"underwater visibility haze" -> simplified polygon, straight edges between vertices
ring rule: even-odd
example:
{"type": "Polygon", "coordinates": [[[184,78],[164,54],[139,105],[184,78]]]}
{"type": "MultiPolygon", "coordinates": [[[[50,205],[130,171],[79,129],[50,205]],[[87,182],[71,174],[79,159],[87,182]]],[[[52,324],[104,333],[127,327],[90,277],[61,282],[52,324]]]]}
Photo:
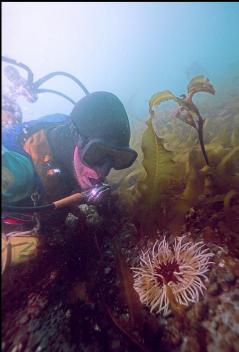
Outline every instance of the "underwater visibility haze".
{"type": "MultiPolygon", "coordinates": [[[[23,351],[99,351],[234,352],[239,351],[239,47],[239,2],[108,2],[35,2],[2,2],[2,94],[20,107],[22,121],[28,123],[46,115],[58,114],[58,121],[50,120],[46,123],[64,124],[66,116],[70,114],[75,123],[72,136],[78,130],[77,119],[90,111],[84,103],[93,92],[110,92],[105,104],[117,101],[120,111],[119,123],[111,123],[107,116],[108,110],[98,106],[97,99],[102,93],[95,93],[94,113],[105,114],[100,123],[89,114],[89,120],[80,125],[80,131],[91,129],[92,140],[72,140],[66,148],[57,141],[52,149],[63,156],[72,148],[72,160],[65,160],[64,168],[72,167],[85,198],[79,192],[73,200],[75,188],[60,201],[57,195],[61,187],[64,191],[73,182],[70,175],[66,182],[55,182],[55,176],[63,172],[53,162],[51,190],[54,202],[47,208],[49,201],[44,203],[44,212],[33,213],[32,217],[37,225],[31,230],[29,215],[16,216],[14,222],[7,216],[2,230],[2,352],[23,351]],[[99,185],[96,180],[102,161],[97,154],[109,156],[114,168],[99,185]],[[121,134],[117,146],[112,146],[111,136],[121,134]],[[73,105],[81,99],[83,102],[79,109],[73,105]],[[127,115],[130,127],[130,144],[126,146],[129,133],[127,115]],[[26,241],[28,247],[22,247],[21,237],[26,241]],[[109,122],[110,133],[104,132],[109,122]],[[23,230],[24,220],[28,228],[23,230]],[[51,76],[51,72],[62,72],[51,76]]],[[[35,155],[35,141],[42,141],[42,134],[39,139],[32,139],[24,150],[35,155]]],[[[2,187],[6,187],[12,180],[4,168],[2,187]]],[[[33,157],[33,164],[41,178],[43,170],[33,157]]],[[[33,197],[34,207],[40,200],[33,197]]],[[[72,131],[65,133],[66,141],[72,131]]],[[[55,136],[51,130],[47,136],[55,136]]],[[[7,152],[3,145],[2,155],[7,152]]]]}

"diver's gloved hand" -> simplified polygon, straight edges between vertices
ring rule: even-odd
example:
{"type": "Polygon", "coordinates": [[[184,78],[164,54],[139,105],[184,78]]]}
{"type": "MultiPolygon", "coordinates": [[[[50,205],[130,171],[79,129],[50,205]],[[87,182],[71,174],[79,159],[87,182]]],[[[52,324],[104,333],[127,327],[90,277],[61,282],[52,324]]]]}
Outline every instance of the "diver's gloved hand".
{"type": "Polygon", "coordinates": [[[104,183],[99,183],[101,184],[96,184],[95,187],[94,187],[88,191],[85,191],[84,193],[84,197],[87,203],[92,204],[96,204],[101,202],[105,200],[109,194],[110,192],[110,187],[109,185],[104,183]]]}

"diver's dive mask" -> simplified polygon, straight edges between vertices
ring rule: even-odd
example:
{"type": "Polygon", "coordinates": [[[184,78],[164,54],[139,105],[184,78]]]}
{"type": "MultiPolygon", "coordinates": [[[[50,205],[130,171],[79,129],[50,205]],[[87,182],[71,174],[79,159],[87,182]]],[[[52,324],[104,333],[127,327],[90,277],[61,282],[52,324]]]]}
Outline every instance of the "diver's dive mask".
{"type": "Polygon", "coordinates": [[[125,109],[122,103],[117,96],[109,92],[99,91],[87,95],[78,102],[73,109],[70,116],[72,123],[75,126],[78,136],[82,137],[83,141],[82,145],[78,144],[82,161],[87,165],[95,169],[103,165],[119,170],[127,168],[134,162],[137,156],[137,152],[129,148],[130,136],[130,129],[129,120],[125,109]]]}
{"type": "Polygon", "coordinates": [[[133,150],[128,147],[117,147],[105,142],[101,139],[95,139],[87,140],[86,139],[82,147],[82,139],[80,136],[78,146],[81,151],[81,158],[84,163],[93,168],[97,166],[101,166],[106,163],[110,163],[112,168],[119,170],[127,168],[132,165],[137,157],[137,152],[133,150]]]}

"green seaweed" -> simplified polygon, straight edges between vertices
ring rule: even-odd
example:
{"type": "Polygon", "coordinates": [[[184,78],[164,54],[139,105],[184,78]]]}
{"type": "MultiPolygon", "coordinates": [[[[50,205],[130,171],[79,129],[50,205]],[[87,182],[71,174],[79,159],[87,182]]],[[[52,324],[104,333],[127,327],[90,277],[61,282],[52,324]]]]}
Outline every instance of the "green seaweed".
{"type": "Polygon", "coordinates": [[[152,111],[150,116],[146,123],[147,127],[142,136],[142,145],[141,145],[143,156],[142,163],[134,170],[129,173],[125,178],[121,188],[121,194],[127,204],[128,208],[130,208],[135,218],[140,218],[140,224],[156,222],[158,210],[156,213],[154,209],[160,209],[163,205],[164,195],[171,183],[177,179],[177,170],[175,161],[172,160],[173,153],[165,148],[163,138],[158,137],[153,126],[154,116],[152,111]],[[136,182],[131,183],[133,178],[136,182]]]}
{"type": "Polygon", "coordinates": [[[239,148],[238,144],[239,128],[239,114],[229,116],[225,113],[220,113],[214,118],[202,118],[198,108],[191,100],[196,93],[203,92],[215,94],[214,88],[207,78],[198,75],[189,82],[187,95],[179,97],[174,96],[172,92],[167,90],[154,94],[149,101],[149,109],[150,115],[146,123],[147,127],[138,140],[134,139],[134,143],[137,147],[142,160],[132,167],[122,181],[120,190],[122,197],[133,214],[133,218],[143,226],[150,223],[156,228],[160,226],[179,229],[187,212],[191,207],[210,199],[217,199],[217,195],[224,197],[231,191],[238,192],[239,182],[239,148]],[[173,118],[169,113],[164,112],[163,122],[157,117],[161,114],[156,110],[156,106],[170,100],[176,102],[179,106],[176,114],[173,118]],[[141,150],[139,150],[139,141],[141,141],[141,150]],[[203,138],[205,128],[205,144],[203,138]]]}
{"type": "Polygon", "coordinates": [[[215,94],[214,88],[208,79],[204,78],[204,76],[197,76],[190,81],[188,85],[188,94],[184,95],[180,98],[175,96],[169,91],[165,91],[154,94],[151,98],[149,102],[150,111],[152,111],[155,106],[167,100],[173,100],[177,102],[179,106],[179,108],[176,113],[175,117],[180,119],[185,123],[196,129],[198,136],[200,145],[206,164],[209,165],[208,157],[205,148],[203,138],[203,125],[205,120],[202,117],[197,106],[193,103],[192,99],[195,93],[204,92],[215,94]]]}

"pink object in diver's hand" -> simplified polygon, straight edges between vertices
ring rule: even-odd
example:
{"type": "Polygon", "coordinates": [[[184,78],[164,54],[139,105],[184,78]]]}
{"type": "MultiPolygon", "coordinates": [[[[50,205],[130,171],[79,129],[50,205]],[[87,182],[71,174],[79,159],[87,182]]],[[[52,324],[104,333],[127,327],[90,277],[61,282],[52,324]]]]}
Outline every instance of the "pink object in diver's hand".
{"type": "Polygon", "coordinates": [[[75,173],[78,183],[80,186],[82,190],[86,190],[92,187],[93,185],[90,180],[90,179],[94,179],[96,180],[100,179],[100,178],[96,171],[91,168],[87,166],[81,161],[79,148],[76,145],[74,152],[74,163],[75,173]]]}

